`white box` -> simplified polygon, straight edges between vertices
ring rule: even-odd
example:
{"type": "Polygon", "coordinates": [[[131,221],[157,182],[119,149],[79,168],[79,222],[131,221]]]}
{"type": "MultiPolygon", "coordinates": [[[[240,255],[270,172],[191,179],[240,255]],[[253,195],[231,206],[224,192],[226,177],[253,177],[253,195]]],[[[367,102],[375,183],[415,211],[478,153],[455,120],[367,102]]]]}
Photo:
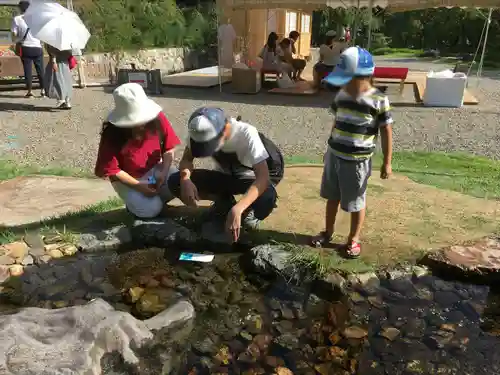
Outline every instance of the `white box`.
{"type": "Polygon", "coordinates": [[[426,79],[426,86],[424,94],[423,102],[425,106],[442,107],[452,107],[457,108],[463,106],[464,96],[467,80],[467,76],[463,73],[442,74],[430,72],[426,79]]]}

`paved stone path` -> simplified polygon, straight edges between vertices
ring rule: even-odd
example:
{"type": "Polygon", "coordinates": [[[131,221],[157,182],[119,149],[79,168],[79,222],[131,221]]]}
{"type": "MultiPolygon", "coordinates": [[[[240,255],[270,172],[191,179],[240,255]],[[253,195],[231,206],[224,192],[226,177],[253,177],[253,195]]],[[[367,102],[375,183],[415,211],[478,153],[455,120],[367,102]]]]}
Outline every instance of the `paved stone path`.
{"type": "Polygon", "coordinates": [[[77,211],[88,205],[96,204],[116,196],[115,192],[109,183],[101,180],[66,177],[46,176],[32,176],[30,177],[21,177],[6,181],[0,182],[0,226],[18,226],[40,221],[46,218],[57,216],[73,211],[77,211]]]}

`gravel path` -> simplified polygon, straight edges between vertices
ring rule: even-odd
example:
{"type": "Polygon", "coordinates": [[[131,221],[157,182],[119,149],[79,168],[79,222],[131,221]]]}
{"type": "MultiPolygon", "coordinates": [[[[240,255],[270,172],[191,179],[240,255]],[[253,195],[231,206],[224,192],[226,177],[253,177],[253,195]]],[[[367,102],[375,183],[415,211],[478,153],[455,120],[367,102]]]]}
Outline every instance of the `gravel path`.
{"type": "MultiPolygon", "coordinates": [[[[112,106],[112,97],[108,90],[100,88],[87,88],[83,90],[76,90],[73,110],[66,112],[52,111],[53,101],[46,99],[24,99],[24,91],[0,91],[0,157],[13,157],[18,160],[43,166],[54,165],[93,169],[99,137],[101,123],[112,106]],[[17,149],[11,150],[5,145],[10,141],[17,142],[17,149]]],[[[331,125],[331,117],[326,109],[331,101],[331,94],[325,93],[318,97],[295,97],[270,95],[265,93],[257,95],[231,95],[227,86],[225,93],[219,93],[217,89],[207,90],[167,88],[164,95],[155,98],[163,107],[179,136],[186,138],[186,120],[194,109],[203,105],[219,106],[231,114],[239,115],[256,126],[281,146],[287,156],[296,155],[318,156],[322,154],[331,125]]],[[[397,150],[463,151],[500,159],[499,111],[500,93],[500,78],[492,73],[489,78],[483,78],[479,91],[475,89],[475,81],[471,80],[470,87],[480,101],[480,106],[470,106],[459,109],[445,109],[404,106],[395,108],[395,146],[397,150]]],[[[402,61],[412,69],[427,70],[432,67],[432,63],[402,61]]],[[[384,65],[392,64],[403,65],[401,61],[385,59],[384,65]]],[[[434,64],[434,70],[442,69],[443,65],[434,64]]],[[[393,93],[392,85],[388,92],[393,93]]]]}

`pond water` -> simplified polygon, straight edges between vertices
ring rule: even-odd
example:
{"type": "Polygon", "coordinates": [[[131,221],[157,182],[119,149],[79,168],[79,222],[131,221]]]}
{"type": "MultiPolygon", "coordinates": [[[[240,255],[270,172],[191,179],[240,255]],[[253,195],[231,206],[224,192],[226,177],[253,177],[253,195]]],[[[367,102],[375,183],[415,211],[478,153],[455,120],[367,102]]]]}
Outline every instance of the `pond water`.
{"type": "Polygon", "coordinates": [[[238,254],[217,255],[212,263],[178,262],[174,253],[166,259],[161,249],[148,249],[120,255],[99,255],[87,257],[89,272],[77,265],[80,277],[74,278],[74,262],[64,260],[50,267],[51,274],[61,278],[65,268],[68,279],[49,292],[47,287],[35,289],[22,299],[13,298],[14,294],[3,296],[3,309],[14,305],[54,307],[85,303],[90,299],[98,297],[106,299],[118,309],[128,311],[140,318],[148,318],[180,298],[188,298],[195,308],[197,315],[191,327],[163,335],[155,344],[140,352],[142,363],[140,369],[127,368],[118,358],[108,357],[104,366],[106,374],[170,374],[174,375],[217,374],[277,374],[281,375],[374,374],[500,374],[500,326],[497,294],[487,287],[447,281],[431,276],[417,278],[381,279],[366,286],[350,290],[347,295],[324,293],[309,283],[294,285],[282,279],[269,280],[251,272],[238,254]],[[170,355],[168,364],[163,360],[167,351],[170,355]],[[97,269],[105,273],[96,276],[97,269]]]}

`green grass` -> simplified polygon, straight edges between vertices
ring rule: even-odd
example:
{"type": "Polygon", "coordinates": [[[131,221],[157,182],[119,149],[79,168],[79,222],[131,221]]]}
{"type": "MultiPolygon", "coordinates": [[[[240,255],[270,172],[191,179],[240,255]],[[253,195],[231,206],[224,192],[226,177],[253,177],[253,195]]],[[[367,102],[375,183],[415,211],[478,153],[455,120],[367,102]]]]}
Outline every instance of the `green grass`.
{"type": "Polygon", "coordinates": [[[6,159],[0,159],[0,181],[11,179],[17,177],[33,175],[47,175],[62,176],[85,177],[91,177],[92,175],[82,169],[76,169],[56,167],[42,167],[44,168],[35,167],[24,164],[20,164],[12,160],[6,159]]]}
{"type": "MultiPolygon", "coordinates": [[[[483,157],[462,153],[418,152],[394,152],[393,157],[393,172],[405,175],[415,182],[440,188],[458,192],[480,198],[495,199],[500,199],[500,162],[483,157]]],[[[284,160],[289,164],[317,164],[322,162],[322,157],[292,156],[284,160]]],[[[381,152],[374,155],[374,171],[380,167],[382,160],[381,152]]]]}
{"type": "Polygon", "coordinates": [[[377,48],[372,50],[372,54],[377,56],[396,57],[416,57],[420,56],[423,52],[423,50],[419,50],[406,48],[397,48],[383,47],[381,48],[377,48]]]}

